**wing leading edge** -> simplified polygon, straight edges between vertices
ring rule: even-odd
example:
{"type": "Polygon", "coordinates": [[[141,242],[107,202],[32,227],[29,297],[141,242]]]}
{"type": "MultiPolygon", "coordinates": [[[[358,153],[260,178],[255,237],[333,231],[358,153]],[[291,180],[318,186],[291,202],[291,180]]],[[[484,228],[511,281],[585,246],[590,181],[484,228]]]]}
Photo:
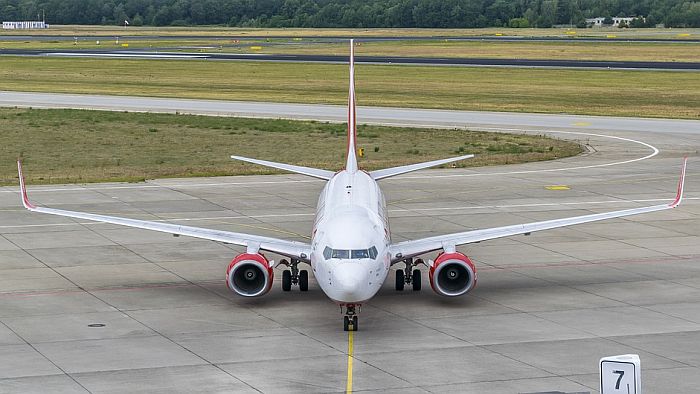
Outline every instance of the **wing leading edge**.
{"type": "Polygon", "coordinates": [[[407,258],[438,250],[454,251],[456,246],[471,243],[516,235],[586,223],[609,219],[665,210],[675,208],[682,202],[687,161],[687,156],[683,161],[675,200],[670,203],[588,215],[506,226],[487,229],[475,230],[401,242],[391,246],[392,261],[397,262],[407,258]]]}
{"type": "Polygon", "coordinates": [[[37,206],[31,203],[27,195],[25,182],[22,171],[21,161],[18,161],[18,168],[22,201],[24,207],[30,211],[99,222],[119,225],[186,236],[244,246],[251,252],[257,252],[257,250],[264,250],[290,257],[297,258],[306,262],[310,253],[310,245],[301,242],[291,241],[261,236],[188,226],[184,226],[173,224],[117,217],[80,212],[63,210],[37,206]]]}

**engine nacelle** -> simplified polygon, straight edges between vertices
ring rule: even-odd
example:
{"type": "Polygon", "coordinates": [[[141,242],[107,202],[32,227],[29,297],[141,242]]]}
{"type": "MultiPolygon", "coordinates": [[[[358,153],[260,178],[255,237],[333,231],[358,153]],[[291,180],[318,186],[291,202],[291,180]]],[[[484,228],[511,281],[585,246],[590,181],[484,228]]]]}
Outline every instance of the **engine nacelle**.
{"type": "Polygon", "coordinates": [[[429,272],[430,284],[434,291],[439,294],[445,296],[460,296],[470,291],[476,286],[477,278],[476,269],[474,265],[467,256],[458,252],[453,253],[440,253],[431,266],[429,272]]]}
{"type": "Polygon", "coordinates": [[[228,267],[226,274],[226,280],[228,288],[242,296],[249,297],[254,297],[264,295],[271,289],[273,280],[273,268],[263,254],[254,254],[244,253],[235,257],[228,267]]]}

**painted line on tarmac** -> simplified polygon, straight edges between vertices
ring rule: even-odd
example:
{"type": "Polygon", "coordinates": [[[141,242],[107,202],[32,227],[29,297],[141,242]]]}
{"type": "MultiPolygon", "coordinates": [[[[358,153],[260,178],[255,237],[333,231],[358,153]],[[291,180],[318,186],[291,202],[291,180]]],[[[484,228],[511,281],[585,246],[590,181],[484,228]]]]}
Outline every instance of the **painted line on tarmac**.
{"type": "Polygon", "coordinates": [[[62,57],[96,57],[119,58],[143,58],[166,59],[207,59],[211,56],[201,55],[186,55],[188,54],[180,55],[158,54],[151,54],[145,53],[141,54],[137,53],[76,53],[54,52],[44,54],[47,56],[62,57]]]}
{"type": "MultiPolygon", "coordinates": [[[[568,131],[549,130],[536,132],[541,133],[554,133],[600,137],[639,144],[653,151],[645,156],[632,159],[592,165],[533,170],[521,170],[500,172],[440,175],[401,176],[391,179],[391,181],[398,181],[422,179],[465,177],[528,174],[567,171],[614,166],[637,162],[651,158],[659,154],[660,150],[654,146],[645,142],[628,138],[602,134],[568,131]]],[[[161,185],[150,184],[86,187],[67,187],[36,189],[32,193],[67,191],[109,190],[128,189],[189,188],[231,186],[249,186],[269,184],[280,184],[321,182],[321,180],[284,180],[282,181],[225,182],[168,184],[161,185]]],[[[491,128],[491,130],[524,132],[534,132],[533,130],[515,129],[491,128]]],[[[0,193],[16,193],[17,190],[0,190],[0,193]]]]}
{"type": "MultiPolygon", "coordinates": [[[[521,170],[504,172],[486,173],[460,174],[422,176],[406,176],[395,178],[395,180],[424,179],[443,178],[466,177],[470,177],[490,175],[508,175],[555,172],[576,170],[606,167],[627,164],[649,159],[659,154],[660,150],[654,146],[645,142],[628,138],[609,135],[583,132],[563,131],[551,130],[536,132],[540,133],[555,133],[590,136],[608,138],[622,141],[635,143],[650,148],[652,152],[642,157],[620,161],[599,164],[580,166],[533,170],[521,170]]],[[[517,129],[502,129],[500,128],[496,130],[503,131],[533,132],[533,130],[517,129]]]]}
{"type": "MultiPolygon", "coordinates": [[[[88,184],[79,187],[75,186],[60,187],[44,188],[33,190],[32,193],[52,192],[75,191],[108,190],[137,189],[167,189],[172,188],[205,187],[234,186],[252,186],[272,184],[320,183],[323,180],[286,180],[284,181],[264,181],[242,182],[228,182],[206,183],[194,183],[190,184],[186,183],[180,184],[145,184],[126,185],[104,186],[91,186],[96,184],[88,184]]],[[[10,189],[0,190],[0,193],[17,193],[17,190],[10,189]]]]}
{"type": "MultiPolygon", "coordinates": [[[[631,204],[661,202],[670,202],[672,198],[657,198],[655,199],[613,200],[574,202],[542,203],[517,204],[503,205],[492,205],[445,207],[421,208],[410,209],[408,208],[396,208],[387,210],[391,213],[446,211],[473,210],[484,209],[508,209],[546,207],[553,207],[562,206],[562,207],[586,205],[619,204],[631,204]]],[[[316,213],[290,213],[288,214],[248,215],[226,216],[220,216],[189,218],[179,218],[152,220],[154,222],[180,222],[222,220],[251,219],[278,218],[299,217],[313,217],[316,213]]],[[[44,224],[12,225],[0,225],[0,229],[10,229],[75,226],[94,225],[109,225],[111,224],[89,221],[91,222],[79,222],[44,224]]],[[[684,197],[683,201],[695,201],[700,200],[700,197],[684,197]]],[[[24,209],[18,209],[14,210],[0,210],[0,212],[17,212],[24,211],[24,209]]]]}
{"type": "Polygon", "coordinates": [[[348,331],[348,348],[347,369],[346,392],[348,394],[352,393],[353,381],[352,383],[353,375],[353,358],[354,344],[353,331],[348,331]]]}

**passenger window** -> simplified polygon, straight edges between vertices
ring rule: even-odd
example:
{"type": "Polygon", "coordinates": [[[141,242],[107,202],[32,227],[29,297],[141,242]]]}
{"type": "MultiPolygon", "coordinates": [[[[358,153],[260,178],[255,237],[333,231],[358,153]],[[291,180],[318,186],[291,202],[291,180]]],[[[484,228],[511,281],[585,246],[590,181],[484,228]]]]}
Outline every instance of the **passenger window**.
{"type": "Polygon", "coordinates": [[[323,256],[325,260],[329,260],[331,258],[332,254],[332,250],[330,247],[326,246],[324,249],[323,254],[323,256]]]}
{"type": "Polygon", "coordinates": [[[372,246],[369,250],[369,257],[374,260],[375,259],[377,258],[378,254],[376,247],[372,246]]]}
{"type": "Polygon", "coordinates": [[[364,250],[352,250],[352,256],[350,256],[354,259],[358,259],[369,258],[369,253],[367,249],[362,249],[364,250]]]}
{"type": "Polygon", "coordinates": [[[349,257],[349,250],[343,250],[333,249],[332,254],[332,258],[343,259],[348,259],[349,257]]]}

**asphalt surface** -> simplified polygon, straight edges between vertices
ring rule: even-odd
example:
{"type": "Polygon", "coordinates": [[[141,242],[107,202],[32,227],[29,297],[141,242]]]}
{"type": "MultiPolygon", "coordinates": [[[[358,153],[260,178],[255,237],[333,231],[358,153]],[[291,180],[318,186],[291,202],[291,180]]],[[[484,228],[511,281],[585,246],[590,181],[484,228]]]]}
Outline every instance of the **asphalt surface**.
{"type": "MultiPolygon", "coordinates": [[[[691,120],[609,117],[573,115],[436,110],[358,106],[358,119],[359,123],[445,127],[465,127],[501,130],[538,130],[542,128],[562,130],[573,128],[577,131],[594,130],[667,133],[688,133],[697,134],[700,130],[700,122],[691,120]]],[[[0,106],[10,107],[57,108],[73,108],[103,110],[192,114],[295,119],[312,119],[345,123],[347,119],[347,108],[343,106],[310,104],[243,102],[216,100],[178,99],[127,96],[88,95],[0,91],[0,106]]]]}
{"type": "MultiPolygon", "coordinates": [[[[393,393],[474,393],[597,392],[598,361],[601,356],[632,353],[641,355],[643,390],[650,393],[694,393],[700,385],[700,186],[697,157],[700,142],[700,122],[510,114],[469,113],[424,111],[409,121],[419,123],[451,116],[450,122],[509,130],[517,123],[536,133],[576,139],[590,146],[587,154],[558,161],[473,169],[439,169],[415,173],[383,181],[395,241],[444,233],[626,208],[672,200],[682,155],[690,154],[685,204],[674,210],[491,241],[459,248],[477,262],[479,286],[467,296],[447,300],[431,292],[425,271],[423,292],[393,291],[393,274],[375,299],[362,308],[359,332],[354,334],[352,389],[393,393]]],[[[223,277],[228,262],[242,249],[216,243],[29,213],[21,208],[16,186],[0,188],[0,391],[72,393],[97,392],[345,392],[348,373],[348,334],[342,331],[340,310],[322,294],[312,277],[309,293],[282,293],[278,277],[270,294],[258,299],[242,299],[227,290],[223,277]]],[[[167,221],[302,240],[311,231],[317,195],[324,183],[301,175],[153,180],[143,184],[109,184],[30,186],[30,197],[38,203],[61,208],[167,221]]],[[[409,110],[384,109],[374,120],[400,124],[409,110]]],[[[312,118],[330,107],[303,106],[286,115],[312,118]]]]}
{"type": "MultiPolygon", "coordinates": [[[[606,69],[695,71],[700,70],[700,62],[621,61],[560,60],[556,59],[509,59],[429,57],[364,56],[356,56],[355,61],[359,63],[372,64],[394,64],[444,66],[479,66],[502,67],[557,68],[606,69]]],[[[0,55],[11,56],[89,57],[172,59],[203,59],[226,61],[264,61],[287,62],[336,63],[347,63],[347,56],[331,55],[258,54],[212,53],[139,50],[106,50],[102,51],[86,50],[37,50],[1,49],[0,55]]]]}

